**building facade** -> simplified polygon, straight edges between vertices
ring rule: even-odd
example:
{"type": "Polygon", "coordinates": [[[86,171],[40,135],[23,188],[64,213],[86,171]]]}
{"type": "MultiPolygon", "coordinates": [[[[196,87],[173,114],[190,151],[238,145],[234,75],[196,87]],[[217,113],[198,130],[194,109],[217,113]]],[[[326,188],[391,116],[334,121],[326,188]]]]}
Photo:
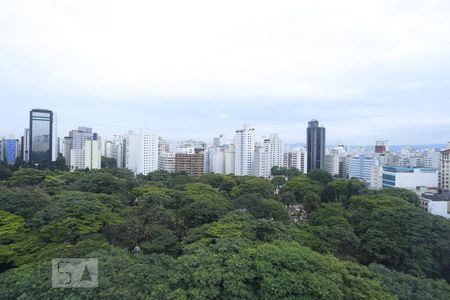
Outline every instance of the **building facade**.
{"type": "Polygon", "coordinates": [[[184,172],[188,174],[186,175],[193,176],[200,176],[204,175],[204,153],[202,152],[192,154],[176,153],[175,160],[175,168],[176,172],[184,172]]]}
{"type": "Polygon", "coordinates": [[[316,120],[312,120],[308,122],[307,135],[307,170],[308,172],[315,169],[320,169],[324,170],[325,150],[326,145],[325,143],[326,139],[325,134],[326,136],[325,127],[319,127],[319,122],[316,120]]]}
{"type": "Polygon", "coordinates": [[[252,175],[253,167],[253,162],[255,150],[255,137],[254,128],[250,128],[247,124],[241,129],[236,130],[235,135],[234,141],[235,153],[235,169],[234,174],[238,176],[247,176],[252,175]]]}
{"type": "Polygon", "coordinates": [[[85,140],[84,145],[84,149],[85,155],[84,153],[85,163],[84,161],[85,168],[92,169],[100,169],[101,167],[101,144],[99,140],[94,139],[94,136],[93,138],[89,138],[85,140]]]}
{"type": "Polygon", "coordinates": [[[52,111],[43,109],[34,109],[30,111],[30,125],[29,158],[31,164],[36,164],[51,165],[51,162],[55,159],[56,154],[54,150],[55,144],[55,132],[54,116],[52,111]]]}
{"type": "Polygon", "coordinates": [[[383,167],[382,184],[383,187],[395,187],[408,189],[416,191],[421,187],[434,188],[438,188],[438,170],[431,168],[412,168],[385,166],[383,167]]]}
{"type": "Polygon", "coordinates": [[[160,154],[159,153],[158,169],[161,170],[168,171],[166,172],[172,173],[176,171],[176,153],[164,152],[160,154]]]}
{"type": "Polygon", "coordinates": [[[307,158],[306,149],[301,149],[288,151],[283,154],[283,166],[289,169],[293,168],[297,168],[301,173],[306,174],[307,170],[307,158]]]}
{"type": "Polygon", "coordinates": [[[439,187],[441,191],[448,192],[450,191],[450,149],[445,150],[440,152],[439,173],[439,187]]]}
{"type": "Polygon", "coordinates": [[[382,187],[382,181],[381,183],[382,173],[382,168],[379,163],[376,159],[370,157],[366,157],[364,154],[359,156],[348,159],[348,178],[357,178],[366,182],[369,188],[377,189],[382,187]]]}
{"type": "MultiPolygon", "coordinates": [[[[69,138],[65,139],[65,146],[70,148],[69,160],[70,170],[79,170],[87,168],[86,163],[86,157],[85,144],[86,140],[90,139],[94,139],[94,133],[92,132],[92,128],[80,126],[77,130],[72,130],[69,134],[69,138]]],[[[66,155],[68,151],[66,148],[64,151],[66,155]]]]}

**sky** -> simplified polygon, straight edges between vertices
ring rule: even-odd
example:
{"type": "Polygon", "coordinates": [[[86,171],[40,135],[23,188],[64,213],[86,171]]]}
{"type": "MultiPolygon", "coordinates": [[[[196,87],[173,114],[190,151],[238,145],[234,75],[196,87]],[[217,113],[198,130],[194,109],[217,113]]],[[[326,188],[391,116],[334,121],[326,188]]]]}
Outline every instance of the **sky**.
{"type": "Polygon", "coordinates": [[[231,139],[235,130],[249,123],[260,137],[275,132],[287,143],[305,142],[307,122],[316,118],[327,130],[327,144],[370,145],[380,138],[389,140],[391,144],[444,144],[450,139],[450,1],[446,0],[343,0],[339,1],[231,0],[224,1],[206,0],[126,1],[104,0],[28,0],[0,0],[0,136],[20,136],[28,125],[29,109],[46,108],[58,113],[58,136],[68,135],[69,130],[82,126],[91,127],[104,138],[145,127],[168,140],[197,139],[208,141],[223,133],[231,139]]]}

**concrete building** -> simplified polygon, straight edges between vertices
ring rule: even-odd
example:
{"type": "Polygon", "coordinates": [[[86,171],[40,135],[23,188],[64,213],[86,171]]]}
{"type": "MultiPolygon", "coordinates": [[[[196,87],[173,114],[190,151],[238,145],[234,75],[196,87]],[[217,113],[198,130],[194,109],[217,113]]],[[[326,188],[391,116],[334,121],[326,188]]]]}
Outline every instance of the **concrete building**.
{"type": "Polygon", "coordinates": [[[11,138],[7,138],[9,139],[5,139],[5,162],[10,165],[12,165],[15,163],[16,159],[20,157],[20,151],[19,140],[11,138]]]}
{"type": "Polygon", "coordinates": [[[63,156],[65,159],[65,163],[70,169],[71,159],[71,150],[73,146],[73,138],[70,136],[66,136],[63,140],[63,156]]]}
{"type": "MultiPolygon", "coordinates": [[[[85,141],[88,139],[93,139],[97,140],[97,134],[92,132],[92,128],[80,126],[77,130],[72,130],[69,134],[69,138],[65,139],[65,146],[67,147],[71,146],[69,156],[70,160],[70,170],[85,169],[86,167],[86,160],[85,141]]],[[[65,155],[67,155],[67,149],[64,149],[65,155]]]]}
{"type": "Polygon", "coordinates": [[[339,178],[343,178],[348,179],[349,177],[349,162],[351,158],[351,156],[342,156],[340,157],[339,158],[339,175],[338,173],[339,178]]]}
{"type": "Polygon", "coordinates": [[[420,207],[425,210],[434,215],[442,216],[450,220],[450,193],[444,193],[438,194],[436,193],[428,192],[421,194],[420,199],[420,207]]]}
{"type": "Polygon", "coordinates": [[[176,171],[176,153],[164,152],[160,154],[159,153],[158,169],[161,170],[168,171],[166,172],[172,173],[176,171]]]}
{"type": "Polygon", "coordinates": [[[369,157],[364,156],[366,155],[359,155],[361,156],[350,158],[348,161],[348,178],[357,178],[366,182],[369,188],[377,189],[382,187],[381,177],[382,179],[382,168],[379,163],[376,159],[369,157]]]}
{"type": "Polygon", "coordinates": [[[153,134],[147,129],[141,129],[138,138],[138,145],[137,169],[137,174],[142,174],[146,175],[151,172],[158,170],[158,163],[159,159],[158,154],[159,145],[158,136],[153,134]]]}
{"type": "Polygon", "coordinates": [[[176,160],[175,164],[175,168],[176,172],[186,172],[190,176],[200,176],[204,175],[204,153],[199,151],[198,153],[190,154],[176,153],[175,160],[176,160]]]}
{"type": "Polygon", "coordinates": [[[32,109],[30,112],[30,126],[29,155],[30,163],[50,166],[52,161],[56,160],[57,152],[55,149],[56,145],[56,117],[54,120],[54,115],[52,111],[44,109],[32,109]]]}
{"type": "Polygon", "coordinates": [[[255,137],[254,128],[250,128],[248,125],[244,125],[243,129],[236,130],[234,139],[235,155],[235,169],[234,174],[238,176],[243,176],[252,175],[253,167],[253,162],[255,150],[255,137]]]}
{"type": "Polygon", "coordinates": [[[326,154],[325,157],[324,166],[324,170],[331,174],[333,176],[338,176],[339,174],[339,155],[334,153],[330,153],[332,154],[326,154]]]}
{"type": "Polygon", "coordinates": [[[218,135],[220,136],[213,139],[213,147],[218,147],[226,145],[227,143],[226,139],[224,134],[220,134],[222,135],[218,135]]]}
{"type": "Polygon", "coordinates": [[[307,165],[308,171],[315,169],[320,169],[324,170],[325,151],[326,143],[326,132],[324,127],[319,127],[319,122],[316,120],[312,120],[308,122],[307,135],[307,165]]]}
{"type": "Polygon", "coordinates": [[[431,149],[426,149],[423,154],[424,163],[424,167],[427,168],[434,168],[439,169],[440,167],[439,162],[440,164],[440,151],[436,150],[437,149],[429,148],[431,149]]]}
{"type": "Polygon", "coordinates": [[[21,138],[21,157],[23,161],[28,162],[29,162],[29,158],[30,136],[30,131],[27,127],[25,130],[24,128],[24,134],[21,138]]]}
{"type": "Polygon", "coordinates": [[[283,166],[289,169],[293,168],[297,168],[298,170],[304,174],[306,174],[307,170],[307,156],[306,149],[302,148],[301,149],[288,151],[283,154],[283,166]]]}
{"type": "Polygon", "coordinates": [[[253,175],[268,178],[271,176],[271,170],[273,166],[283,167],[283,143],[277,134],[271,134],[269,137],[264,139],[262,144],[255,144],[255,151],[253,163],[253,175]]]}
{"type": "Polygon", "coordinates": [[[439,175],[439,187],[441,191],[448,192],[450,191],[450,149],[445,150],[440,152],[439,175]]]}
{"type": "Polygon", "coordinates": [[[84,142],[84,167],[90,169],[100,169],[101,167],[101,143],[99,140],[93,139],[96,137],[91,137],[93,138],[87,138],[84,142]]]}
{"type": "Polygon", "coordinates": [[[266,139],[264,139],[263,144],[264,151],[266,152],[266,168],[265,166],[266,172],[265,177],[270,176],[271,169],[275,166],[282,167],[283,165],[283,152],[284,154],[283,141],[279,138],[278,134],[273,133],[266,139]]]}
{"type": "Polygon", "coordinates": [[[227,174],[234,174],[235,170],[235,148],[234,144],[230,144],[229,147],[224,150],[224,173],[227,174]]]}
{"type": "Polygon", "coordinates": [[[209,160],[209,166],[208,173],[225,174],[225,151],[228,149],[224,147],[216,146],[218,147],[210,147],[208,152],[209,160]]]}
{"type": "Polygon", "coordinates": [[[5,141],[4,137],[0,137],[0,162],[4,162],[5,158],[5,141]]]}
{"type": "Polygon", "coordinates": [[[380,153],[378,154],[384,153],[388,151],[389,151],[388,141],[387,140],[383,140],[379,139],[381,140],[377,140],[375,146],[375,153],[380,153]]]}
{"type": "Polygon", "coordinates": [[[436,169],[428,168],[413,168],[397,167],[385,166],[384,168],[383,166],[382,184],[383,187],[395,187],[409,189],[415,191],[421,187],[434,188],[438,188],[438,172],[436,169]]]}
{"type": "Polygon", "coordinates": [[[138,135],[132,131],[129,131],[124,137],[124,162],[125,168],[126,168],[137,174],[137,160],[139,147],[138,146],[138,135]]]}

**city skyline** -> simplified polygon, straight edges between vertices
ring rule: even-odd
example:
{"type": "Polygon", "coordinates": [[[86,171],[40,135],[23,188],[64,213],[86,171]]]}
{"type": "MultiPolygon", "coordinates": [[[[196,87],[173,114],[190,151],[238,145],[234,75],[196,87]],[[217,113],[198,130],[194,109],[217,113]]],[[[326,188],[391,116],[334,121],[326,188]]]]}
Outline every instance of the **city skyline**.
{"type": "Polygon", "coordinates": [[[58,130],[64,133],[81,126],[93,127],[105,137],[124,133],[131,129],[148,128],[159,135],[176,140],[188,138],[209,140],[221,133],[231,134],[243,124],[249,124],[265,135],[275,131],[288,143],[305,143],[304,125],[311,119],[318,119],[327,128],[328,144],[367,145],[380,138],[389,140],[394,144],[430,144],[447,142],[450,123],[446,110],[450,88],[450,62],[447,54],[450,50],[449,20],[450,5],[449,1],[379,1],[375,3],[319,1],[311,2],[297,1],[249,1],[244,4],[232,1],[217,6],[205,1],[162,3],[131,1],[124,5],[116,1],[62,3],[53,1],[28,2],[16,1],[3,4],[0,16],[0,96],[7,111],[0,119],[1,134],[20,136],[27,123],[27,111],[38,106],[58,113],[58,130]]]}

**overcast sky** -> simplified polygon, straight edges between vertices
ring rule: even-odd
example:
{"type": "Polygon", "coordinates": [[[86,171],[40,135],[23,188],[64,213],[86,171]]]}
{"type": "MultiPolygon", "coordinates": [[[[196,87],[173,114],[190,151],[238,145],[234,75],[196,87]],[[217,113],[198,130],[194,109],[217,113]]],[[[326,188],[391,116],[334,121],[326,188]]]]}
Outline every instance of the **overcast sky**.
{"type": "Polygon", "coordinates": [[[33,108],[49,108],[58,114],[58,135],[63,136],[79,126],[89,126],[104,137],[121,134],[131,129],[148,128],[169,140],[194,138],[208,141],[222,132],[231,138],[234,130],[245,124],[252,124],[259,137],[276,131],[286,142],[305,142],[307,121],[314,118],[327,128],[327,144],[343,143],[351,145],[373,144],[377,138],[389,139],[391,144],[446,143],[450,138],[450,0],[390,0],[292,1],[198,0],[133,1],[60,0],[50,1],[0,0],[0,136],[19,135],[28,124],[29,110],[33,108]]]}

